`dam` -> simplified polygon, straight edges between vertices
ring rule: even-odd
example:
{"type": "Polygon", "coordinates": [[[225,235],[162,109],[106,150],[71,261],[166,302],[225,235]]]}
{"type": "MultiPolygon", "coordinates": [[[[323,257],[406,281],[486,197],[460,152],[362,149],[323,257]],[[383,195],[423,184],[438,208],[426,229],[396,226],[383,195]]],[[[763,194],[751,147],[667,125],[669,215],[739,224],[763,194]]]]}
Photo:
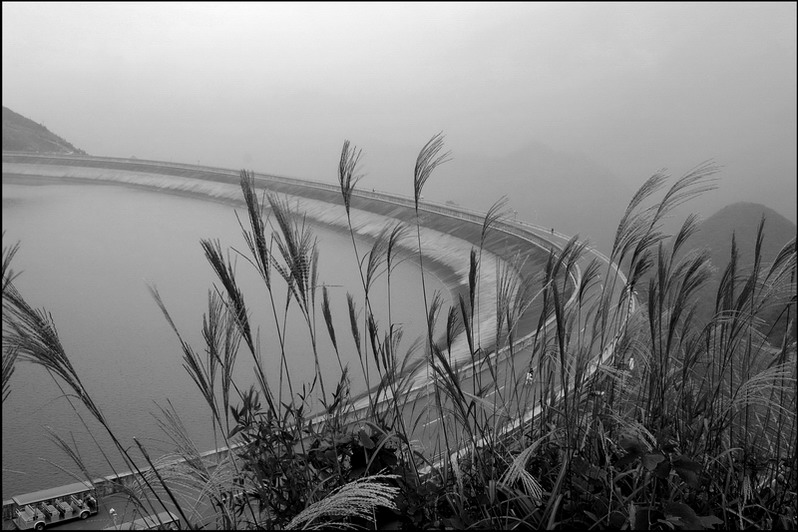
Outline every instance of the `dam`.
{"type": "MultiPolygon", "coordinates": [[[[89,157],[55,156],[3,153],[3,180],[22,181],[119,184],[128,187],[146,189],[204,198],[230,205],[240,205],[239,171],[150,161],[89,157]]],[[[451,302],[468,291],[468,266],[471,247],[479,245],[484,215],[448,205],[425,202],[419,205],[419,222],[423,228],[422,245],[425,263],[445,285],[451,302]]],[[[498,222],[485,247],[486,258],[522,265],[515,274],[532,279],[541,271],[551,250],[557,251],[568,239],[547,228],[536,227],[521,223],[498,222]]],[[[296,199],[297,209],[315,223],[341,231],[348,227],[338,185],[294,179],[279,176],[256,174],[257,186],[296,199]]],[[[352,223],[358,237],[367,241],[376,237],[388,221],[398,220],[410,225],[415,224],[416,214],[412,198],[356,189],[352,202],[352,223]]],[[[485,347],[489,347],[494,323],[490,309],[495,306],[495,299],[491,299],[490,289],[496,282],[486,267],[485,293],[483,303],[484,315],[478,316],[486,338],[485,347]]],[[[526,319],[518,336],[522,339],[527,337],[539,317],[533,314],[526,319]]],[[[407,253],[412,256],[414,242],[409,238],[407,253]]]]}

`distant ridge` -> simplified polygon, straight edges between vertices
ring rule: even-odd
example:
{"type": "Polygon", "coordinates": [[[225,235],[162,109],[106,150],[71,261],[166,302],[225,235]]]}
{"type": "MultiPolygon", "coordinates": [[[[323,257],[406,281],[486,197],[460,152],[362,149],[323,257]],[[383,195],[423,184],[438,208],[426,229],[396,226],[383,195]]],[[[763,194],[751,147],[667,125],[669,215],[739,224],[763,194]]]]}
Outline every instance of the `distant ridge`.
{"type": "Polygon", "coordinates": [[[17,151],[33,153],[72,154],[87,155],[86,152],[77,148],[67,141],[51,132],[45,127],[15,112],[4,106],[2,113],[3,120],[2,133],[2,151],[17,151]]]}
{"type": "MultiPolygon", "coordinates": [[[[792,240],[796,238],[796,225],[772,209],[757,203],[740,202],[726,206],[701,223],[697,232],[685,243],[685,250],[696,250],[705,249],[709,252],[714,272],[712,277],[698,295],[699,304],[697,317],[703,324],[709,319],[714,311],[715,300],[721,277],[730,260],[732,235],[734,235],[738,253],[738,276],[750,273],[753,262],[756,237],[758,226],[764,215],[763,242],[761,252],[761,260],[765,267],[775,259],[781,249],[792,240]]],[[[780,327],[776,333],[769,336],[773,345],[779,345],[785,328],[780,327]]],[[[791,335],[794,340],[796,336],[796,323],[794,320],[791,335]]],[[[777,316],[773,315],[771,321],[776,321],[777,316]]]]}
{"type": "Polygon", "coordinates": [[[701,223],[699,231],[686,243],[686,248],[707,248],[710,252],[714,267],[724,268],[730,259],[732,234],[734,234],[738,250],[738,258],[740,265],[745,266],[752,264],[757,229],[761,219],[765,218],[762,260],[767,263],[773,260],[784,245],[796,236],[796,225],[775,211],[761,204],[745,202],[740,202],[726,206],[701,223]]]}

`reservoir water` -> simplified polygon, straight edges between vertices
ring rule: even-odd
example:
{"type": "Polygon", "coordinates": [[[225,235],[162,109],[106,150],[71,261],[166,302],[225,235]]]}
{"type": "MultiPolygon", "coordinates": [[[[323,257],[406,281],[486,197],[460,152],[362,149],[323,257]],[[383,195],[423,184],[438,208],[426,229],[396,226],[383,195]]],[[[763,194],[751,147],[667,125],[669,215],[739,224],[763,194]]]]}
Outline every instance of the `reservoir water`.
{"type": "MultiPolygon", "coordinates": [[[[104,184],[61,184],[32,180],[30,184],[3,180],[3,246],[21,241],[21,247],[11,266],[21,275],[14,281],[31,306],[50,311],[62,342],[79,375],[124,444],[134,447],[135,436],[156,456],[171,449],[152,414],[171,400],[200,451],[214,448],[209,410],[182,365],[180,345],[147,289],[148,284],[157,287],[180,332],[198,353],[204,353],[201,334],[202,318],[207,311],[208,291],[216,280],[199,244],[201,238],[218,238],[224,248],[246,249],[235,214],[236,209],[245,221],[245,209],[228,204],[177,195],[104,184]]],[[[18,362],[11,383],[11,394],[2,407],[3,498],[75,481],[65,470],[76,474],[76,466],[51,440],[47,427],[76,447],[92,475],[107,475],[112,470],[91,438],[96,436],[101,447],[108,448],[107,440],[80,405],[78,409],[90,429],[86,429],[55,382],[42,367],[18,362]]],[[[362,315],[362,291],[349,235],[323,226],[312,226],[320,249],[319,282],[328,284],[339,347],[350,368],[354,392],[365,388],[351,333],[345,294],[352,291],[362,315]]],[[[393,321],[403,325],[405,350],[422,332],[424,311],[418,265],[412,260],[403,260],[391,275],[393,321]]],[[[253,326],[259,327],[261,349],[275,387],[279,370],[279,350],[265,286],[241,256],[236,265],[245,298],[251,309],[253,326]]],[[[288,325],[289,363],[295,385],[312,380],[313,358],[304,323],[295,307],[288,325]]],[[[319,311],[317,333],[326,391],[334,389],[340,370],[319,311]]],[[[254,382],[251,357],[242,343],[236,367],[236,382],[242,389],[254,382]]],[[[376,285],[381,289],[372,302],[384,317],[386,305],[384,274],[376,285]]],[[[433,276],[427,276],[427,293],[437,290],[448,296],[447,287],[433,276]]],[[[114,451],[108,454],[115,468],[122,466],[114,451]]],[[[361,255],[369,248],[368,242],[358,242],[361,255]]]]}

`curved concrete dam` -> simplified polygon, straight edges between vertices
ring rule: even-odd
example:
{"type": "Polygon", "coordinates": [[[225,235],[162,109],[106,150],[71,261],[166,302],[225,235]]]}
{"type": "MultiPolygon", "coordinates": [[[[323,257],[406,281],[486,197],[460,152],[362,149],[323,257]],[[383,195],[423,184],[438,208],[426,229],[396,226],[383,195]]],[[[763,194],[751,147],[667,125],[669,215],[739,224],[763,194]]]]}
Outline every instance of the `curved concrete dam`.
{"type": "MultiPolygon", "coordinates": [[[[3,152],[3,177],[11,182],[64,183],[108,183],[199,197],[237,206],[243,205],[239,171],[152,161],[76,156],[54,156],[3,152]]],[[[482,347],[489,351],[495,339],[497,270],[503,268],[522,279],[536,280],[544,268],[551,249],[558,252],[568,238],[551,230],[522,223],[504,221],[495,224],[486,241],[481,259],[478,320],[482,347]]],[[[450,301],[455,307],[460,294],[468,301],[468,276],[471,250],[479,245],[485,215],[464,209],[422,201],[419,207],[424,268],[443,280],[450,293],[450,301]]],[[[289,197],[294,212],[303,213],[310,221],[342,231],[348,231],[346,214],[338,185],[256,173],[256,187],[289,197]]],[[[357,238],[370,242],[389,224],[398,220],[410,227],[415,226],[416,214],[413,198],[356,189],[352,199],[352,222],[357,238]]],[[[527,346],[538,323],[540,310],[532,309],[519,324],[515,344],[520,349],[527,346]]],[[[428,383],[428,376],[419,370],[414,376],[410,394],[419,399],[428,383]]],[[[464,337],[454,341],[451,358],[465,362],[469,354],[464,337]]],[[[414,228],[404,242],[407,256],[418,255],[414,228]]],[[[579,264],[571,275],[571,286],[579,280],[579,264]]],[[[435,331],[445,330],[445,312],[435,331]]],[[[610,345],[597,358],[597,363],[606,358],[610,345]]],[[[423,427],[434,426],[435,419],[430,419],[423,427]]],[[[608,265],[607,258],[592,252],[608,265]]],[[[367,253],[368,247],[361,247],[361,256],[367,253]]],[[[541,288],[538,282],[533,284],[535,289],[541,288]]]]}
{"type": "MultiPolygon", "coordinates": [[[[59,182],[103,182],[203,197],[239,206],[243,205],[239,171],[226,169],[133,159],[29,154],[3,152],[3,179],[32,180],[55,180],[59,182]]],[[[495,341],[495,319],[497,273],[502,267],[531,282],[543,269],[551,249],[558,250],[565,237],[542,228],[503,221],[494,225],[485,242],[480,264],[479,305],[475,328],[479,330],[482,347],[489,350],[495,341]]],[[[460,294],[468,300],[468,279],[471,249],[479,247],[485,215],[453,206],[422,202],[418,207],[424,265],[443,281],[450,291],[450,302],[456,306],[460,294]]],[[[255,173],[257,187],[291,198],[292,209],[314,222],[341,231],[349,231],[339,185],[255,173]]],[[[417,220],[413,198],[356,189],[352,197],[351,212],[352,225],[357,237],[371,242],[392,221],[401,221],[411,229],[417,220]]],[[[521,322],[515,336],[520,338],[530,333],[538,322],[539,314],[532,309],[521,322]]],[[[464,360],[469,354],[463,335],[453,345],[453,358],[457,361],[464,360]]],[[[400,244],[410,257],[418,252],[414,229],[400,244]]]]}

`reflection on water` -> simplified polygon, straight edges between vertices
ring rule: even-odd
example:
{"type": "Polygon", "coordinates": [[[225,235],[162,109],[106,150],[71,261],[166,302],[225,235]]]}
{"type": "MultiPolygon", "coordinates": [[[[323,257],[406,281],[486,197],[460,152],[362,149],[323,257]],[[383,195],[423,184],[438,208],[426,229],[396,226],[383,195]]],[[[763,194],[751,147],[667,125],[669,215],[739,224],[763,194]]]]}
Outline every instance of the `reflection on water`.
{"type": "MultiPolygon", "coordinates": [[[[4,245],[22,241],[12,269],[22,272],[15,284],[34,307],[46,307],[52,314],[65,348],[83,381],[124,443],[135,447],[132,438],[136,437],[157,455],[169,448],[151,413],[171,400],[201,451],[214,447],[209,411],[182,365],[179,343],[148,292],[147,284],[156,286],[182,335],[198,352],[202,352],[201,325],[214,277],[199,244],[200,238],[219,238],[224,248],[246,249],[232,206],[173,195],[98,184],[30,186],[6,183],[2,184],[4,245]]],[[[3,497],[75,481],[46,458],[75,472],[75,466],[50,440],[46,426],[70,442],[75,442],[92,474],[108,474],[112,470],[91,440],[93,436],[105,441],[97,427],[85,416],[86,427],[69,407],[68,399],[42,368],[19,362],[11,384],[11,393],[3,406],[3,497]]],[[[364,385],[350,333],[345,291],[351,290],[362,309],[360,282],[349,236],[320,227],[313,227],[320,247],[320,282],[328,283],[339,346],[353,378],[353,392],[364,385]]],[[[254,323],[260,327],[262,354],[276,389],[279,372],[279,349],[265,287],[242,256],[237,258],[237,270],[254,323]]],[[[406,349],[422,331],[423,304],[417,266],[410,260],[402,262],[392,275],[392,311],[394,322],[403,323],[406,349]]],[[[302,321],[296,311],[288,324],[288,360],[294,383],[312,380],[313,356],[302,321]]],[[[328,394],[341,372],[319,312],[318,331],[323,376],[328,394]]],[[[242,345],[236,368],[236,381],[241,389],[254,382],[252,357],[242,345]]],[[[384,277],[380,293],[371,302],[385,316],[384,277]]],[[[440,282],[428,276],[426,289],[446,291],[440,282]]],[[[114,452],[110,454],[114,467],[121,465],[114,452]]]]}

